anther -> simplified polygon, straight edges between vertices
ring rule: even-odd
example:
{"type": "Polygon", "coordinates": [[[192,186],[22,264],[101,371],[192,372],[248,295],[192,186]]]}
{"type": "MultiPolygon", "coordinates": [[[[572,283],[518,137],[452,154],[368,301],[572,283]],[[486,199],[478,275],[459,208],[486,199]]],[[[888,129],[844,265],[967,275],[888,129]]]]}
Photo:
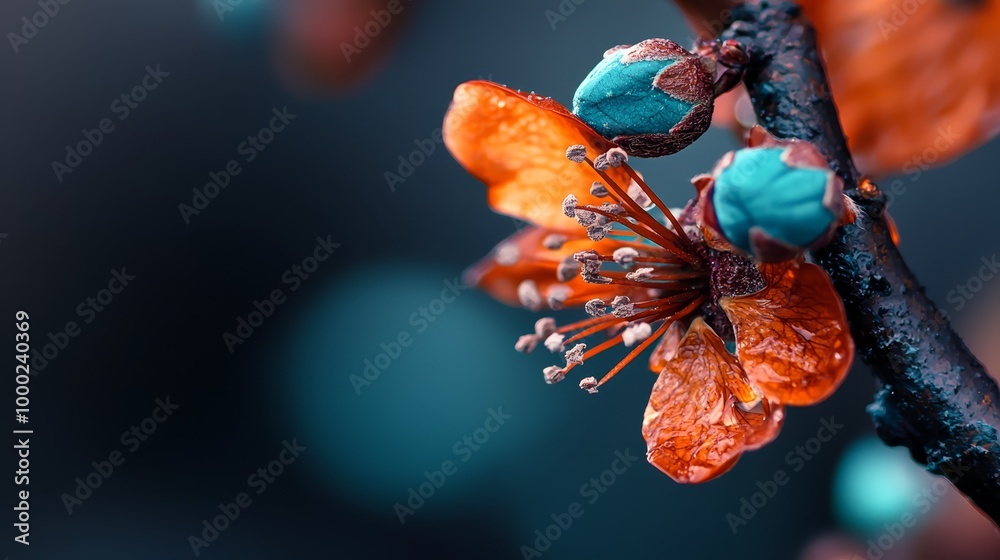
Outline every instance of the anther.
{"type": "Polygon", "coordinates": [[[535,282],[532,280],[524,280],[518,285],[517,294],[519,302],[525,307],[538,312],[543,306],[543,300],[535,282]]]}
{"type": "Polygon", "coordinates": [[[580,343],[575,345],[572,349],[566,352],[564,356],[566,360],[567,364],[571,364],[582,365],[584,362],[584,351],[588,348],[586,344],[580,343]]]}
{"type": "Polygon", "coordinates": [[[619,265],[625,267],[631,266],[634,262],[634,259],[640,255],[635,249],[628,247],[622,247],[614,251],[612,256],[615,262],[619,265]]]}
{"type": "Polygon", "coordinates": [[[571,145],[566,151],[566,157],[571,161],[575,163],[582,163],[586,157],[586,147],[582,145],[571,145]]]}
{"type": "Polygon", "coordinates": [[[652,332],[651,326],[645,322],[639,322],[628,326],[622,333],[622,341],[626,347],[631,347],[638,342],[644,340],[650,336],[652,332]]]}
{"type": "Polygon", "coordinates": [[[559,250],[566,241],[566,237],[563,235],[553,233],[548,235],[543,239],[542,244],[544,247],[550,250],[559,250]]]}
{"type": "Polygon", "coordinates": [[[565,340],[565,336],[559,333],[553,333],[544,340],[544,345],[550,352],[555,353],[564,351],[563,341],[565,340]]]}
{"type": "Polygon", "coordinates": [[[563,380],[565,377],[566,370],[564,368],[556,366],[550,366],[543,369],[543,373],[546,384],[555,384],[563,380]]]}
{"type": "Polygon", "coordinates": [[[604,301],[600,299],[592,299],[587,302],[584,307],[585,311],[590,315],[594,317],[600,317],[606,315],[606,305],[604,301]]]}

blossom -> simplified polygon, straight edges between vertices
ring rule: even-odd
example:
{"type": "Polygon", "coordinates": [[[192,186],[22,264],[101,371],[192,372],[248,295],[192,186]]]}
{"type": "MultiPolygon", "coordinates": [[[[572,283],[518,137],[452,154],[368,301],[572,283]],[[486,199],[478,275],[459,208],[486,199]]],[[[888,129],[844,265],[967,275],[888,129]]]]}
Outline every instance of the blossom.
{"type": "Polygon", "coordinates": [[[552,99],[477,80],[458,86],[443,126],[445,144],[459,163],[487,186],[487,200],[494,210],[533,224],[498,245],[488,257],[468,270],[465,280],[504,302],[536,310],[582,307],[588,318],[560,326],[551,316],[542,319],[514,345],[524,353],[540,347],[563,355],[564,363],[544,368],[544,381],[557,384],[599,353],[625,348],[625,357],[602,377],[588,376],[577,381],[582,389],[595,392],[643,352],[651,348],[650,367],[657,375],[641,427],[648,446],[647,460],[677,481],[690,483],[706,481],[730,469],[744,451],[758,448],[776,438],[784,418],[784,405],[809,405],[823,400],[837,388],[851,366],[854,345],[847,328],[844,308],[824,270],[798,256],[775,264],[756,262],[719,239],[709,240],[712,231],[700,227],[697,200],[675,215],[629,164],[627,153],[552,99]]]}

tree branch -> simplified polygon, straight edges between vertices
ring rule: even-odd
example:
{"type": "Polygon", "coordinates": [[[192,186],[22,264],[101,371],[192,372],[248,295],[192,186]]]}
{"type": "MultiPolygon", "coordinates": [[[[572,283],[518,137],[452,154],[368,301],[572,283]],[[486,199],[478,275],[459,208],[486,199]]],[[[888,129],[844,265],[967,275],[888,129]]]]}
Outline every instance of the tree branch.
{"type": "Polygon", "coordinates": [[[947,319],[928,297],[894,245],[884,216],[885,200],[881,193],[857,189],[862,180],[853,162],[836,111],[812,26],[804,19],[798,6],[786,1],[751,0],[732,10],[731,20],[718,38],[737,40],[746,46],[752,61],[743,79],[761,124],[776,136],[811,141],[826,155],[832,168],[844,180],[848,195],[865,211],[856,224],[842,226],[835,241],[813,256],[828,271],[845,304],[858,350],[883,385],[868,408],[880,436],[887,444],[906,446],[913,457],[931,472],[948,476],[994,523],[1000,524],[1000,445],[998,441],[1000,393],[995,382],[951,327],[947,319]]]}

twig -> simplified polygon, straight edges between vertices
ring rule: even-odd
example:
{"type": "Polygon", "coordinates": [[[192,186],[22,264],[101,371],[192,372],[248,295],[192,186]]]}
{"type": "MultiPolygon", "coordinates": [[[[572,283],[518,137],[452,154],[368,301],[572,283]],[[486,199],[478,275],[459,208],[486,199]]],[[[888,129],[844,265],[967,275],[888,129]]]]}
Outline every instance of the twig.
{"type": "Polygon", "coordinates": [[[823,152],[863,212],[857,223],[842,227],[835,241],[813,257],[828,271],[845,304],[858,350],[883,385],[868,408],[880,436],[887,444],[906,446],[913,457],[931,472],[948,476],[994,523],[1000,523],[1000,446],[997,431],[1000,427],[1000,394],[996,384],[927,295],[893,244],[884,216],[885,199],[881,193],[857,189],[862,179],[854,165],[837,115],[813,29],[796,5],[786,1],[751,0],[732,10],[731,20],[718,38],[737,40],[746,46],[752,62],[743,79],[760,123],[776,136],[811,141],[823,152]]]}

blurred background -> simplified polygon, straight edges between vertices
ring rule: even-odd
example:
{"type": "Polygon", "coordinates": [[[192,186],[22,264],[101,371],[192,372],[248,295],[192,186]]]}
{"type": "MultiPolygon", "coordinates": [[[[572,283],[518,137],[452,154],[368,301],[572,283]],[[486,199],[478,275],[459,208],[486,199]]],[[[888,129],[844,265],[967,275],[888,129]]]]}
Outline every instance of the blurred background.
{"type": "MultiPolygon", "coordinates": [[[[655,376],[637,362],[596,397],[568,385],[547,386],[539,373],[551,358],[513,352],[516,337],[530,330],[535,317],[460,286],[461,271],[524,224],[489,211],[482,186],[462,170],[439,141],[442,118],[456,84],[479,77],[552,96],[567,105],[579,81],[611,46],[662,36],[688,45],[695,37],[674,5],[660,0],[517,0],[501,3],[399,3],[299,0],[7,1],[0,7],[3,145],[0,151],[0,314],[12,338],[15,311],[30,313],[31,363],[30,547],[15,543],[16,486],[7,495],[8,558],[682,558],[997,558],[996,530],[944,484],[877,440],[866,412],[876,383],[860,362],[837,395],[817,407],[790,410],[781,436],[719,479],[700,486],[680,486],[646,463],[639,424],[655,376]]],[[[945,167],[883,179],[902,185],[891,205],[908,263],[994,372],[1000,367],[995,342],[1000,331],[1000,280],[971,281],[998,250],[994,215],[999,199],[991,177],[1000,147],[995,141],[945,167]]],[[[669,204],[682,205],[694,192],[688,181],[738,142],[720,127],[677,156],[637,164],[669,204]]],[[[2,462],[12,477],[18,460],[12,448],[2,462]]],[[[14,416],[14,375],[6,399],[14,416]]],[[[608,356],[593,371],[614,365],[608,356]]]]}

